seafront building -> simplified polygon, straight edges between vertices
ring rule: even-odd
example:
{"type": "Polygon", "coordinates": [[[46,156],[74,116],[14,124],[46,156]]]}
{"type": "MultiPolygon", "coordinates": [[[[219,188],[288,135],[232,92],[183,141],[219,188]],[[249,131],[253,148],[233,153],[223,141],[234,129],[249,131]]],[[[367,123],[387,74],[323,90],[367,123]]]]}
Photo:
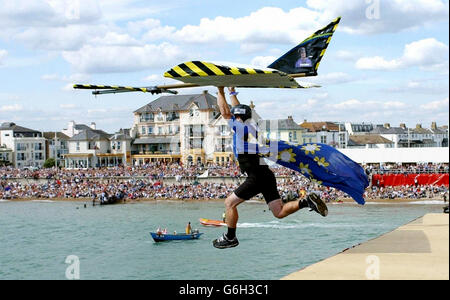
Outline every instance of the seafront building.
{"type": "Polygon", "coordinates": [[[302,143],[308,143],[315,142],[325,144],[327,144],[336,148],[346,148],[347,146],[349,134],[345,129],[345,126],[342,124],[331,122],[309,122],[305,119],[303,123],[299,124],[301,127],[306,129],[308,133],[312,134],[312,138],[305,138],[302,143]]]}
{"type": "MultiPolygon", "coordinates": [[[[233,135],[227,121],[220,114],[216,97],[205,91],[199,94],[185,95],[162,96],[134,111],[133,123],[131,129],[121,129],[113,135],[97,128],[95,122],[88,125],[71,122],[60,132],[41,132],[19,126],[11,122],[3,123],[0,128],[0,165],[10,165],[17,168],[30,167],[41,167],[47,158],[54,158],[59,167],[78,168],[112,167],[122,165],[136,166],[158,161],[179,161],[186,165],[215,163],[225,165],[233,160],[233,135]]],[[[255,105],[251,103],[254,118],[264,138],[300,144],[309,143],[324,143],[340,149],[354,151],[347,154],[364,163],[368,159],[375,162],[396,157],[394,162],[400,162],[410,156],[405,151],[395,157],[388,149],[423,148],[439,148],[448,147],[448,126],[438,127],[435,121],[428,130],[418,123],[415,128],[407,128],[405,124],[393,128],[389,123],[378,125],[366,123],[310,122],[296,123],[292,116],[278,120],[263,120],[255,111],[255,105]],[[373,151],[383,152],[382,159],[373,151]],[[360,150],[366,152],[352,156],[360,150]],[[366,151],[371,150],[375,156],[366,151]]],[[[416,156],[408,158],[411,162],[416,160],[417,152],[416,156]]]]}
{"type": "Polygon", "coordinates": [[[225,120],[221,117],[217,103],[217,99],[206,91],[200,94],[186,95],[163,96],[134,111],[134,121],[132,129],[133,145],[132,157],[133,165],[139,165],[160,160],[169,161],[179,161],[185,164],[216,162],[214,163],[228,163],[232,158],[232,135],[225,120]]]}
{"type": "Polygon", "coordinates": [[[307,142],[316,142],[316,135],[310,135],[307,129],[300,126],[294,121],[292,116],[288,116],[288,119],[272,120],[266,120],[260,121],[258,125],[262,131],[265,138],[272,140],[280,140],[297,144],[301,144],[307,142]]]}
{"type": "Polygon", "coordinates": [[[68,141],[68,153],[63,155],[66,168],[82,168],[105,167],[109,167],[121,165],[129,165],[131,162],[131,138],[129,135],[129,130],[121,130],[114,134],[109,134],[102,130],[97,129],[94,122],[89,126],[82,124],[76,124],[73,120],[68,124],[68,128],[63,130],[70,138],[68,141]]]}
{"type": "Polygon", "coordinates": [[[16,168],[20,168],[29,167],[38,168],[42,167],[46,159],[45,146],[45,139],[41,132],[20,126],[12,122],[6,122],[1,124],[0,129],[0,145],[3,149],[1,152],[3,157],[8,159],[12,166],[16,168]]]}
{"type": "Polygon", "coordinates": [[[68,146],[68,142],[70,137],[61,132],[42,132],[45,139],[45,151],[47,159],[54,159],[56,167],[65,167],[65,162],[64,155],[68,154],[69,151],[68,146]]]}

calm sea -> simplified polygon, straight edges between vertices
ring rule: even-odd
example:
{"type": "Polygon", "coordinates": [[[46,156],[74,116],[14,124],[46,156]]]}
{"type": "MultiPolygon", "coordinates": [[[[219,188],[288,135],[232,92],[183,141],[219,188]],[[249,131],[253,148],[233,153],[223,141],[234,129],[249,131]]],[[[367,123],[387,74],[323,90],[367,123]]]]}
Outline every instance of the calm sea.
{"type": "Polygon", "coordinates": [[[198,218],[220,219],[223,212],[223,203],[206,203],[154,202],[98,207],[84,206],[79,202],[16,202],[0,201],[0,279],[66,279],[67,257],[73,254],[79,258],[80,275],[81,279],[227,279],[277,279],[339,252],[344,249],[376,237],[429,212],[442,212],[442,204],[425,203],[419,204],[367,204],[363,206],[340,204],[329,206],[329,216],[324,218],[315,213],[303,210],[282,220],[275,219],[265,205],[260,203],[244,203],[239,208],[240,218],[238,232],[240,245],[234,249],[219,250],[212,247],[211,241],[223,232],[224,228],[201,227],[198,218]],[[154,243],[149,234],[159,226],[166,227],[171,231],[183,232],[188,221],[205,234],[199,240],[154,243]]]}

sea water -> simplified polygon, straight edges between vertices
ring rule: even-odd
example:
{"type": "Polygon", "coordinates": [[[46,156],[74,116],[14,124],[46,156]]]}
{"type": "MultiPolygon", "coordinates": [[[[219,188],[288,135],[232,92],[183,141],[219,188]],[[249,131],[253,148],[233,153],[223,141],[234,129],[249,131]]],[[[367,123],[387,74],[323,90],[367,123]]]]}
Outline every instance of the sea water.
{"type": "Polygon", "coordinates": [[[80,279],[183,279],[194,280],[217,279],[277,279],[335,254],[347,248],[376,237],[431,212],[442,212],[442,203],[402,204],[370,204],[363,206],[344,204],[329,205],[329,214],[326,218],[304,209],[282,220],[275,219],[264,203],[244,203],[239,206],[239,220],[237,234],[240,244],[237,248],[221,250],[213,248],[212,241],[223,233],[225,228],[204,227],[197,222],[199,218],[221,219],[224,204],[215,202],[172,202],[164,201],[92,207],[88,202],[86,209],[82,202],[58,202],[46,201],[24,202],[2,201],[0,205],[0,279],[66,279],[66,272],[73,262],[70,258],[77,257],[80,279]],[[159,227],[182,233],[188,222],[204,233],[199,240],[154,243],[149,233],[159,227]]]}

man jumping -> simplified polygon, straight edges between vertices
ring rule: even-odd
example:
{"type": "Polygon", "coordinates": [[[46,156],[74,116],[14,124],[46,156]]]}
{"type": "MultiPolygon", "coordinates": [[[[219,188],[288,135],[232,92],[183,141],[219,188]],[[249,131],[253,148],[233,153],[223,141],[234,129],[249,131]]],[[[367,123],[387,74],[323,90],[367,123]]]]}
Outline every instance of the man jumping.
{"type": "Polygon", "coordinates": [[[237,98],[237,93],[234,88],[229,88],[231,99],[232,108],[231,110],[226,100],[223,87],[218,87],[218,105],[222,116],[227,120],[230,127],[234,132],[233,137],[233,149],[234,153],[237,158],[241,172],[247,174],[247,179],[225,200],[227,232],[217,239],[213,241],[213,246],[221,249],[235,247],[239,244],[236,234],[236,230],[238,219],[238,213],[237,206],[241,203],[252,198],[258,194],[262,193],[267,204],[275,217],[281,219],[303,208],[307,207],[325,217],[328,213],[327,207],[317,194],[311,193],[303,200],[283,202],[277,189],[277,185],[275,176],[268,166],[260,163],[261,156],[258,154],[258,149],[250,149],[248,142],[250,134],[257,138],[257,129],[247,122],[251,118],[252,112],[251,108],[246,105],[240,104],[237,98]]]}

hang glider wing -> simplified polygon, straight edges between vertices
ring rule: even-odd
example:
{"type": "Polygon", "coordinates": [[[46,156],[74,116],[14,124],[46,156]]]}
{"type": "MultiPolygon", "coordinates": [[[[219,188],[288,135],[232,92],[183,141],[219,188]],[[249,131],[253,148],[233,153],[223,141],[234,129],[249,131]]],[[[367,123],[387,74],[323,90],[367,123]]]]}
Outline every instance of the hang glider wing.
{"type": "MultiPolygon", "coordinates": [[[[166,93],[177,94],[176,91],[169,90],[170,86],[167,87],[167,88],[155,86],[149,87],[136,87],[116,86],[94,85],[75,84],[73,89],[84,89],[95,90],[91,93],[95,95],[108,94],[112,94],[130,92],[141,92],[155,94],[166,93]]],[[[177,86],[172,86],[175,87],[177,86]]]]}
{"type": "Polygon", "coordinates": [[[178,80],[188,84],[194,84],[200,86],[228,86],[252,88],[305,88],[286,73],[271,69],[259,69],[253,68],[231,67],[207,62],[197,61],[183,63],[172,68],[164,74],[165,77],[178,80]]]}
{"type": "Polygon", "coordinates": [[[270,65],[268,67],[290,74],[291,77],[299,77],[316,76],[321,61],[324,55],[334,33],[342,17],[338,17],[338,18],[306,39],[270,65]]]}

